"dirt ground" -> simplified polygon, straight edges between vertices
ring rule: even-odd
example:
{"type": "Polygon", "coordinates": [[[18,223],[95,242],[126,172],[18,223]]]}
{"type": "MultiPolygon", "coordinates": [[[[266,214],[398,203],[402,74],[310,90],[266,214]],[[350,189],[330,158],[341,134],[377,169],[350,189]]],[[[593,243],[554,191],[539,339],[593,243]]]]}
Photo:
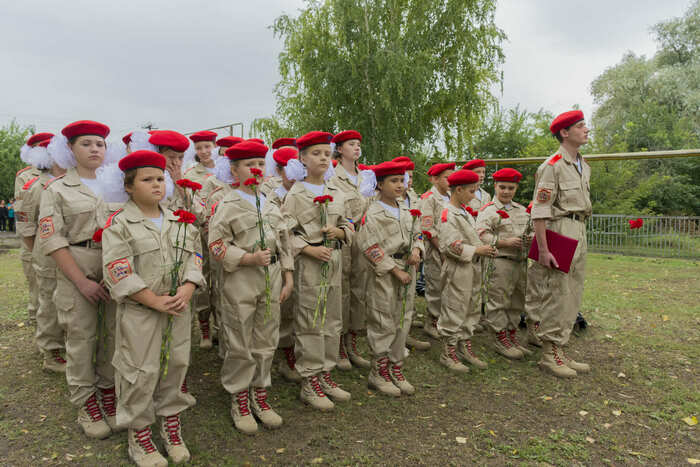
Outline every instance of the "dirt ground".
{"type": "MultiPolygon", "coordinates": [[[[567,351],[574,359],[591,363],[594,372],[571,380],[559,380],[541,373],[536,364],[540,351],[523,361],[509,362],[494,352],[491,337],[485,334],[475,336],[475,351],[488,361],[490,368],[462,376],[452,374],[439,365],[439,350],[435,341],[429,352],[413,352],[406,362],[406,376],[418,388],[415,396],[391,399],[367,390],[366,371],[335,372],[338,380],[354,399],[323,415],[305,407],[298,401],[298,386],[283,381],[274,369],[270,402],[284,418],[285,425],[277,431],[262,430],[255,436],[243,436],[233,428],[229,412],[229,397],[219,383],[220,361],[214,351],[201,351],[194,345],[188,384],[199,403],[183,415],[183,434],[196,465],[333,464],[438,465],[690,465],[700,458],[699,426],[691,424],[700,416],[700,265],[690,261],[590,255],[583,311],[589,323],[588,329],[573,336],[567,351]]],[[[0,461],[1,465],[128,465],[124,431],[99,442],[83,436],[75,422],[75,409],[67,404],[65,377],[41,371],[41,357],[33,344],[32,327],[25,319],[27,293],[16,251],[0,254],[0,461]]],[[[413,335],[424,339],[421,329],[414,329],[413,335]]]]}

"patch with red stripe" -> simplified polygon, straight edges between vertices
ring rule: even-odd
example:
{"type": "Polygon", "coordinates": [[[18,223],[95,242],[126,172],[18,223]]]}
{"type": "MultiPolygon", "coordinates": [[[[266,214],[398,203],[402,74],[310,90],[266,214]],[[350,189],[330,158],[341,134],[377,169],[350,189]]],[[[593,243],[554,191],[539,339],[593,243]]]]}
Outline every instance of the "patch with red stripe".
{"type": "Polygon", "coordinates": [[[489,206],[494,204],[494,202],[490,202],[486,204],[479,209],[479,212],[483,211],[489,206]]]}
{"type": "Polygon", "coordinates": [[[27,223],[28,221],[28,217],[27,213],[18,211],[18,212],[15,213],[16,221],[19,222],[27,223]]]}
{"type": "Polygon", "coordinates": [[[105,229],[111,226],[113,220],[116,215],[123,211],[123,209],[119,209],[113,213],[109,216],[103,229],[105,229]]]}
{"type": "Polygon", "coordinates": [[[378,244],[374,244],[367,249],[364,253],[369,260],[375,264],[379,263],[384,257],[384,251],[380,248],[378,244]]]}
{"type": "Polygon", "coordinates": [[[16,176],[18,176],[28,170],[32,168],[32,166],[28,166],[23,168],[18,171],[17,170],[16,176]]]}
{"type": "Polygon", "coordinates": [[[552,166],[556,164],[561,158],[562,160],[562,156],[561,154],[557,154],[551,158],[548,162],[548,164],[552,166]]]}
{"type": "Polygon", "coordinates": [[[421,223],[422,229],[429,229],[433,224],[433,217],[431,216],[423,216],[421,220],[421,223]]]}
{"type": "Polygon", "coordinates": [[[49,180],[46,184],[44,188],[45,189],[46,189],[55,181],[60,179],[64,177],[66,175],[61,175],[56,177],[55,177],[49,180]]]}
{"type": "Polygon", "coordinates": [[[132,268],[128,259],[124,258],[117,260],[113,261],[107,265],[107,269],[110,276],[113,282],[117,283],[132,274],[132,268]]]}
{"type": "Polygon", "coordinates": [[[432,195],[432,191],[427,191],[429,192],[426,192],[420,196],[420,199],[425,199],[432,195]]]}
{"type": "Polygon", "coordinates": [[[217,258],[217,259],[221,259],[225,256],[226,252],[226,246],[224,243],[223,239],[219,239],[209,244],[209,249],[213,256],[217,258]]]}
{"type": "Polygon", "coordinates": [[[441,216],[441,222],[443,223],[447,222],[448,216],[448,209],[446,208],[442,211],[441,216]]]}
{"type": "Polygon", "coordinates": [[[54,227],[52,216],[48,216],[39,220],[38,230],[40,238],[44,239],[50,237],[55,232],[54,227]]]}
{"type": "Polygon", "coordinates": [[[22,190],[29,190],[34,183],[41,177],[37,176],[29,180],[23,185],[22,190]]]}

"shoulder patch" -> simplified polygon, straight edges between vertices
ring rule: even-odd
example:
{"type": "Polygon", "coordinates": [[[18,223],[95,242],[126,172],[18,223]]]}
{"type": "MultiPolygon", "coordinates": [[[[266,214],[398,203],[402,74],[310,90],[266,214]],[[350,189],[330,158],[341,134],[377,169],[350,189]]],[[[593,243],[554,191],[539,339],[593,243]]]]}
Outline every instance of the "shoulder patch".
{"type": "Polygon", "coordinates": [[[366,249],[364,253],[365,255],[372,263],[377,264],[384,258],[385,253],[381,248],[377,242],[375,244],[366,249]]]}
{"type": "Polygon", "coordinates": [[[420,197],[420,199],[425,199],[432,195],[432,191],[430,191],[423,193],[420,197]]]}
{"type": "Polygon", "coordinates": [[[216,210],[217,207],[220,201],[218,201],[212,205],[211,212],[212,217],[215,214],[216,210]]]}
{"type": "Polygon", "coordinates": [[[54,182],[64,177],[66,175],[61,175],[50,179],[46,184],[44,187],[44,189],[46,189],[54,182]]]}
{"type": "Polygon", "coordinates": [[[103,229],[105,229],[111,226],[114,218],[116,215],[123,211],[123,209],[119,209],[113,213],[109,216],[103,229]]]}
{"type": "Polygon", "coordinates": [[[37,176],[29,180],[23,185],[22,190],[29,190],[34,183],[41,177],[37,176]]]}
{"type": "Polygon", "coordinates": [[[208,178],[212,176],[214,174],[208,173],[205,175],[205,178],[208,178]]]}
{"type": "Polygon", "coordinates": [[[446,208],[442,211],[441,216],[441,222],[443,223],[447,222],[448,216],[448,209],[446,208]]]}
{"type": "Polygon", "coordinates": [[[183,174],[184,175],[188,174],[191,171],[195,169],[196,165],[191,167],[186,170],[185,171],[183,174]]]}
{"type": "Polygon", "coordinates": [[[550,159],[547,163],[552,166],[556,164],[562,157],[562,155],[561,154],[557,154],[551,158],[550,159]]]}
{"type": "Polygon", "coordinates": [[[479,212],[483,211],[489,206],[494,204],[494,202],[490,202],[482,206],[479,210],[479,212]]]}
{"type": "Polygon", "coordinates": [[[24,172],[32,168],[32,166],[29,166],[25,167],[16,172],[16,176],[18,176],[24,172]]]}

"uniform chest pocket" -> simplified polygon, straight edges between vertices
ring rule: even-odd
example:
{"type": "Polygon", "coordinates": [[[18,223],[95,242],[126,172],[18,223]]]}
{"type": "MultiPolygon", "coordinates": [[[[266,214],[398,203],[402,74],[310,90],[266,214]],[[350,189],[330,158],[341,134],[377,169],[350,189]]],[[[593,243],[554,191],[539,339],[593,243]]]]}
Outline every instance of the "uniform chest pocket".
{"type": "Polygon", "coordinates": [[[560,183],[560,188],[561,208],[571,211],[579,211],[584,210],[584,199],[582,187],[580,181],[568,181],[560,183]]]}
{"type": "Polygon", "coordinates": [[[132,248],[134,256],[138,256],[146,254],[155,251],[160,250],[160,246],[158,241],[151,237],[142,237],[133,240],[132,244],[132,248]]]}
{"type": "Polygon", "coordinates": [[[249,231],[257,227],[257,216],[249,215],[243,215],[245,216],[240,216],[232,220],[231,225],[234,235],[237,238],[243,236],[249,231]]]}
{"type": "Polygon", "coordinates": [[[303,212],[298,215],[299,224],[303,226],[316,223],[320,224],[320,218],[321,214],[320,212],[320,208],[315,205],[312,208],[303,212]]]}
{"type": "Polygon", "coordinates": [[[353,197],[355,198],[348,199],[346,203],[350,214],[356,221],[362,213],[364,201],[358,197],[353,197]]]}
{"type": "Polygon", "coordinates": [[[328,207],[328,225],[337,225],[340,218],[345,217],[345,213],[343,208],[344,207],[337,203],[331,203],[328,207]]]}
{"type": "Polygon", "coordinates": [[[81,214],[89,213],[95,210],[95,203],[87,200],[76,201],[70,201],[64,208],[64,214],[67,216],[75,216],[81,214]]]}

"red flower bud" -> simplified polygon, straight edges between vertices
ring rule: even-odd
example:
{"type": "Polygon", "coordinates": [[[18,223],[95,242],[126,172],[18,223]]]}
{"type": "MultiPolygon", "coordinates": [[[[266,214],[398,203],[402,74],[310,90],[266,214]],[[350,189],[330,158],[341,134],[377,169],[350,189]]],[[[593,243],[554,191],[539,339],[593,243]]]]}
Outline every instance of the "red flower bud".
{"type": "Polygon", "coordinates": [[[502,219],[506,219],[510,217],[506,212],[502,210],[498,210],[497,213],[502,219]]]}
{"type": "Polygon", "coordinates": [[[428,240],[431,240],[432,238],[432,234],[428,231],[424,231],[426,230],[422,231],[422,235],[428,240]]]}
{"type": "Polygon", "coordinates": [[[410,212],[411,216],[416,217],[420,217],[422,214],[420,210],[416,209],[412,209],[408,212],[410,212]]]}
{"type": "Polygon", "coordinates": [[[249,178],[244,181],[244,185],[247,186],[254,186],[258,185],[258,183],[257,179],[253,177],[254,178],[249,178]]]}
{"type": "Polygon", "coordinates": [[[261,177],[263,176],[263,172],[259,169],[257,168],[251,168],[250,171],[251,174],[257,177],[257,176],[261,177]]]}

